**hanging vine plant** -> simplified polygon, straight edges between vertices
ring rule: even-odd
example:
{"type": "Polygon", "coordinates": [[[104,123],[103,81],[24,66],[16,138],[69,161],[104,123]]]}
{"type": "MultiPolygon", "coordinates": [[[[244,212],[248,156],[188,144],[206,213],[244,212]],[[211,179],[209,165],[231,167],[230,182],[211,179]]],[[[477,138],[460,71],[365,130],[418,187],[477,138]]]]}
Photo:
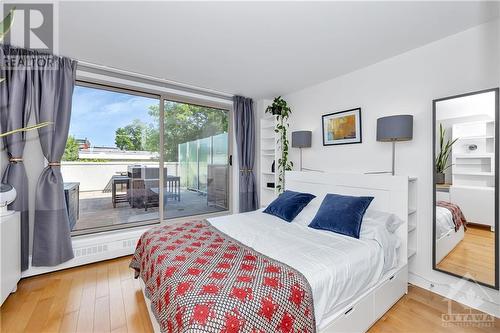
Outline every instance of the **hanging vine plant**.
{"type": "Polygon", "coordinates": [[[276,187],[278,193],[282,193],[285,188],[285,171],[291,171],[294,163],[288,160],[289,142],[287,136],[287,131],[289,126],[288,119],[291,113],[291,109],[285,100],[279,96],[274,99],[272,104],[267,107],[265,112],[271,114],[276,117],[276,124],[274,132],[278,134],[277,142],[279,155],[277,162],[277,170],[278,177],[276,187]]]}

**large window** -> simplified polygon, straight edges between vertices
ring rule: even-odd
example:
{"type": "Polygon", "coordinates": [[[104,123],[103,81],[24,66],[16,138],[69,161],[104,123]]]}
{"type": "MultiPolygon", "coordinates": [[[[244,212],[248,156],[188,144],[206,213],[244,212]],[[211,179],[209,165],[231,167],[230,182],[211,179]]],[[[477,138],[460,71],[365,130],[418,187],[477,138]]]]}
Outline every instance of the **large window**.
{"type": "Polygon", "coordinates": [[[69,135],[62,163],[62,169],[72,230],[74,234],[86,233],[154,223],[158,223],[161,218],[168,219],[224,211],[229,209],[228,122],[228,112],[224,110],[167,100],[157,95],[89,84],[81,83],[75,87],[69,135]],[[162,138],[164,149],[160,149],[162,138]]]}
{"type": "Polygon", "coordinates": [[[229,202],[228,197],[229,186],[228,143],[228,114],[225,110],[169,101],[165,101],[164,105],[165,141],[165,166],[174,164],[177,166],[176,175],[177,186],[181,189],[178,196],[171,189],[173,184],[170,171],[165,194],[165,218],[172,218],[217,212],[227,210],[229,202]],[[175,200],[169,200],[170,196],[175,200]]]}

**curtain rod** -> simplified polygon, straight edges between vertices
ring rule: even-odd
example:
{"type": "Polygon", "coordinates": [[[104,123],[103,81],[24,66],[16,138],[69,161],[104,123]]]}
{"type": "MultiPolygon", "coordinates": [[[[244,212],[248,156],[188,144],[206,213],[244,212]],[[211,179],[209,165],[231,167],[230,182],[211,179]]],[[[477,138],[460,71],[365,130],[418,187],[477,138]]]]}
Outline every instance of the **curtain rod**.
{"type": "Polygon", "coordinates": [[[171,80],[156,77],[149,75],[139,73],[120,69],[113,67],[102,65],[92,63],[84,61],[78,61],[78,66],[83,67],[83,69],[87,68],[97,70],[101,70],[123,75],[139,78],[156,82],[165,84],[181,89],[185,89],[191,91],[196,91],[202,93],[206,93],[215,96],[217,96],[223,99],[232,100],[234,95],[229,93],[224,92],[212,89],[200,87],[188,84],[178,82],[171,80]]]}

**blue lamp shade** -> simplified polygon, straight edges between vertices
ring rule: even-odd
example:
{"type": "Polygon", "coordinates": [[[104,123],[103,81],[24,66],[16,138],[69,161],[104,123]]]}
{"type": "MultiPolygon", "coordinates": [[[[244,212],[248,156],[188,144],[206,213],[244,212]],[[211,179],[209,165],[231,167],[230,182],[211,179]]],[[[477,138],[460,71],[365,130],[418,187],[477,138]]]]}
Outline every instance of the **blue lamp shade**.
{"type": "Polygon", "coordinates": [[[292,147],[297,148],[307,148],[311,147],[311,142],[312,132],[310,131],[295,131],[293,132],[292,133],[292,147]]]}
{"type": "Polygon", "coordinates": [[[396,115],[394,116],[390,116],[384,117],[377,119],[377,141],[383,141],[387,142],[396,141],[407,141],[412,140],[413,136],[413,115],[396,115]]]}

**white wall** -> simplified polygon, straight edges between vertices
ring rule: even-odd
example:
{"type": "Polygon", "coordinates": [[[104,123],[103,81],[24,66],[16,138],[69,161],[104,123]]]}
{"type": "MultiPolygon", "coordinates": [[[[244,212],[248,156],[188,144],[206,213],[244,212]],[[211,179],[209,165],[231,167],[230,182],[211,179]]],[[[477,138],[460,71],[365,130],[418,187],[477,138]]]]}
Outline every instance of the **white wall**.
{"type": "MultiPolygon", "coordinates": [[[[313,130],[312,149],[303,149],[304,167],[332,171],[359,172],[390,170],[391,164],[391,144],[376,141],[376,119],[382,116],[401,114],[414,114],[414,141],[397,143],[396,173],[403,175],[418,176],[418,251],[410,266],[411,282],[464,302],[461,292],[455,295],[448,294],[452,284],[459,282],[456,278],[432,270],[432,103],[433,99],[500,86],[499,20],[468,30],[357,71],[285,96],[293,111],[290,123],[290,130],[313,130]],[[349,109],[362,107],[362,124],[363,144],[322,147],[321,114],[349,109]]],[[[500,293],[486,287],[484,293],[471,283],[466,282],[466,287],[470,287],[478,295],[483,295],[481,309],[500,316],[500,293]]],[[[298,150],[291,148],[291,158],[297,166],[298,150]]]]}

